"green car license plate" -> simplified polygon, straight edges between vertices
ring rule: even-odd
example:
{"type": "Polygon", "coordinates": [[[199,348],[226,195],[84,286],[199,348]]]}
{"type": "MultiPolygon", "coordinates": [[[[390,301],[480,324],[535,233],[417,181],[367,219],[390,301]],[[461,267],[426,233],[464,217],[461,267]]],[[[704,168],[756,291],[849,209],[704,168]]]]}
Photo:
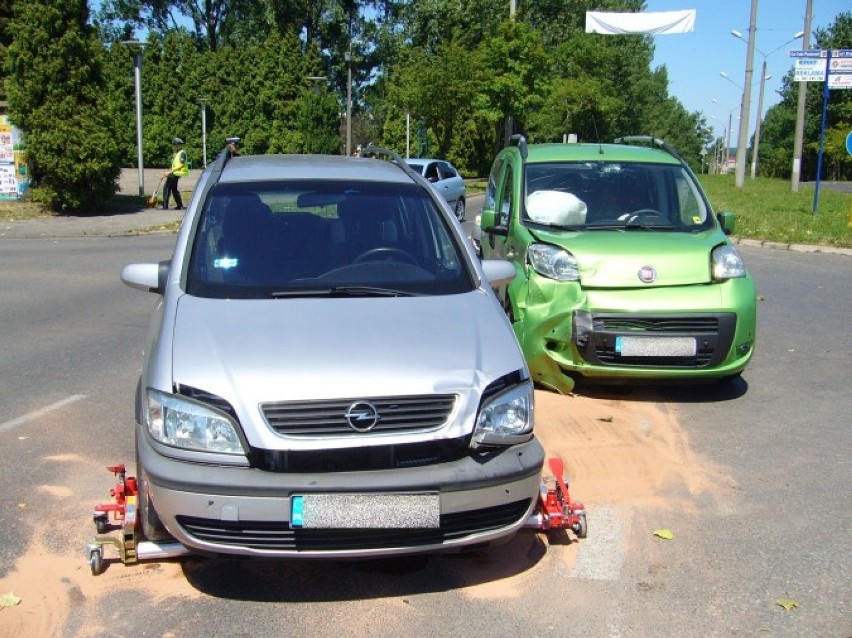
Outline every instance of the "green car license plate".
{"type": "Polygon", "coordinates": [[[295,495],[291,496],[291,527],[307,529],[391,529],[440,528],[440,495],[436,494],[327,494],[295,495]]]}
{"type": "Polygon", "coordinates": [[[695,338],[689,337],[645,337],[617,336],[615,344],[616,353],[626,357],[688,357],[695,356],[697,351],[695,338]]]}

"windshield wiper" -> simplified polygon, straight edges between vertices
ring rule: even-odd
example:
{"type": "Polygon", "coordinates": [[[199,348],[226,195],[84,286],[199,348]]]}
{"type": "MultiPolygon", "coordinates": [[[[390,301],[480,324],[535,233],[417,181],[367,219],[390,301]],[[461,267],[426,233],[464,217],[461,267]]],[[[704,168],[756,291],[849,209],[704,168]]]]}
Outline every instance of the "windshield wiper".
{"type": "Polygon", "coordinates": [[[345,286],[332,286],[327,288],[305,289],[296,289],[284,291],[276,291],[271,293],[271,298],[295,298],[318,297],[392,297],[417,296],[416,293],[394,289],[381,287],[358,285],[347,285],[345,286]]]}

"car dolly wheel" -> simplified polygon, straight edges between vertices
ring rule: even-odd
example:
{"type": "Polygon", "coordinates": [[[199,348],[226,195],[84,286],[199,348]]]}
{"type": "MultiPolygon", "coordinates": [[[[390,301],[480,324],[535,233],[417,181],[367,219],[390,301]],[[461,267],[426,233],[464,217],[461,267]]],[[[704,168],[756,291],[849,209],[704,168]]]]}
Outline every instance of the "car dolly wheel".
{"type": "Polygon", "coordinates": [[[94,576],[101,574],[104,568],[103,561],[103,552],[101,547],[97,547],[95,548],[90,548],[89,553],[89,563],[93,577],[94,576]]]}

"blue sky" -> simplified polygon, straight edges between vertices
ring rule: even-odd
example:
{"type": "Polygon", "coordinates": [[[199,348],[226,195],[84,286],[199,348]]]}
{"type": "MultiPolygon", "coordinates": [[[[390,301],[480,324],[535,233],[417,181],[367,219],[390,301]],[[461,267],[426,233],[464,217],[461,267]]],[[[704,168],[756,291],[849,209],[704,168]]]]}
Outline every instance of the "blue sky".
{"type": "MultiPolygon", "coordinates": [[[[654,66],[665,65],[668,70],[671,94],[679,99],[689,111],[702,111],[717,136],[721,136],[733,111],[732,141],[735,146],[739,128],[738,119],[747,54],[747,43],[731,35],[731,30],[738,30],[747,40],[752,0],[647,0],[647,11],[670,11],[686,9],[697,9],[694,33],[656,36],[654,66]],[[724,70],[731,81],[719,76],[724,70]]],[[[764,112],[779,101],[778,91],[783,77],[792,66],[788,51],[802,48],[802,39],[781,47],[804,27],[806,0],[759,0],[756,24],[755,46],[767,54],[767,74],[773,76],[766,81],[763,108],[764,112]]],[[[811,45],[814,46],[813,30],[830,26],[838,14],[852,10],[849,0],[812,0],[811,45]]],[[[749,134],[753,134],[756,118],[760,73],[763,57],[755,50],[749,134]]]]}

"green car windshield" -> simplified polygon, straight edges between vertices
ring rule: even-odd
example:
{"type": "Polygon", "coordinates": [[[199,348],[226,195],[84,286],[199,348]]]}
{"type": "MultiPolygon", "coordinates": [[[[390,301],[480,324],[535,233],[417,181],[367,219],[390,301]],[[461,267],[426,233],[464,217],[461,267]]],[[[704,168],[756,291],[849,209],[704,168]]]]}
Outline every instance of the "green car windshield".
{"type": "Polygon", "coordinates": [[[712,219],[708,205],[692,175],[679,164],[602,161],[586,162],[530,163],[525,166],[525,191],[523,217],[526,223],[572,230],[634,229],[689,232],[705,230],[712,227],[712,219]]]}

